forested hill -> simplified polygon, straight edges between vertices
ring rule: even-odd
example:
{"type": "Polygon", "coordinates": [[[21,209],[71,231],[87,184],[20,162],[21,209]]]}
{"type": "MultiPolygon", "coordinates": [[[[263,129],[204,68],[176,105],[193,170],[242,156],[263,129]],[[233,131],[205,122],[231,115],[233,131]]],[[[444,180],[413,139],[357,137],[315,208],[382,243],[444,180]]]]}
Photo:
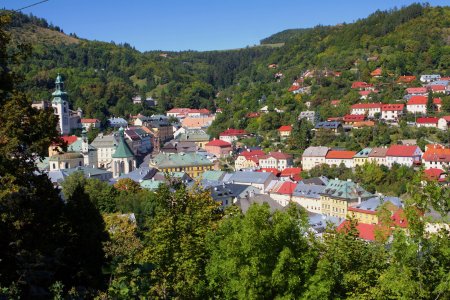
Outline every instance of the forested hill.
{"type": "MultiPolygon", "coordinates": [[[[383,67],[384,71],[396,75],[426,72],[447,72],[450,68],[450,8],[415,4],[401,9],[384,12],[378,11],[367,18],[359,20],[354,23],[284,31],[261,41],[265,44],[284,43],[283,47],[254,47],[237,50],[201,52],[190,51],[180,52],[153,51],[142,53],[133,49],[130,45],[91,41],[79,38],[75,34],[65,35],[60,28],[38,18],[13,13],[10,29],[12,40],[17,43],[28,42],[32,45],[33,51],[26,64],[21,64],[16,70],[24,76],[23,88],[33,100],[48,99],[57,73],[63,74],[73,107],[81,107],[87,116],[101,118],[112,115],[124,115],[137,112],[152,113],[154,109],[131,105],[131,99],[133,95],[152,96],[160,101],[156,110],[161,112],[173,106],[207,107],[211,109],[217,106],[223,107],[230,104],[224,100],[230,99],[235,113],[242,109],[255,109],[262,104],[258,99],[265,98],[267,104],[294,109],[287,89],[295,78],[308,69],[330,69],[343,72],[342,80],[335,85],[313,88],[311,98],[344,97],[349,90],[341,88],[356,76],[348,71],[358,62],[358,79],[370,80],[369,74],[375,67],[383,67]],[[275,72],[282,72],[284,76],[278,83],[274,78],[275,72]],[[368,62],[367,57],[377,57],[377,61],[368,62]],[[277,64],[277,69],[269,69],[268,64],[277,64]]],[[[244,127],[248,124],[232,124],[236,127],[244,127]]]]}

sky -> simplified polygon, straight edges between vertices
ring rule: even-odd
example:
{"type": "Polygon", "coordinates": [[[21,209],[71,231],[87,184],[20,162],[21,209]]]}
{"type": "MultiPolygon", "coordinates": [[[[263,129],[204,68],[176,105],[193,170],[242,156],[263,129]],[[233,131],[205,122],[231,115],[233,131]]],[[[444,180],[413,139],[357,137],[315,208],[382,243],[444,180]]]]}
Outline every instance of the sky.
{"type": "MultiPolygon", "coordinates": [[[[332,25],[345,22],[349,23],[369,15],[378,9],[384,10],[407,5],[418,1],[367,0],[308,0],[181,0],[161,1],[149,0],[49,0],[49,1],[23,10],[22,12],[44,18],[49,22],[62,28],[65,33],[75,33],[80,37],[92,40],[121,43],[128,43],[140,51],[161,50],[169,51],[192,50],[200,51],[234,49],[258,44],[261,39],[286,29],[312,27],[318,25],[332,25]]],[[[0,8],[17,9],[33,4],[42,0],[0,0],[0,8]]],[[[448,0],[428,0],[431,6],[448,5],[448,0]]]]}

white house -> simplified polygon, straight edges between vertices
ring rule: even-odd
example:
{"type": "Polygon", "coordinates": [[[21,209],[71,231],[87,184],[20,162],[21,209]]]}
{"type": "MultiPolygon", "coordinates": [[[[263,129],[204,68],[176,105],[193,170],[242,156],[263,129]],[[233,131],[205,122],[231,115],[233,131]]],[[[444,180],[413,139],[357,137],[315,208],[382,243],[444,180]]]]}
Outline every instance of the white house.
{"type": "Polygon", "coordinates": [[[306,149],[305,150],[302,156],[302,166],[303,170],[307,171],[310,170],[315,167],[322,164],[325,164],[326,160],[326,156],[330,148],[321,146],[317,147],[311,146],[306,149]]]}
{"type": "Polygon", "coordinates": [[[448,125],[450,122],[450,116],[444,116],[440,118],[438,122],[438,128],[441,130],[448,130],[448,125]]]}
{"type": "Polygon", "coordinates": [[[381,119],[388,121],[397,121],[403,114],[405,104],[383,104],[381,108],[381,119]]]}
{"type": "Polygon", "coordinates": [[[380,113],[381,115],[382,104],[380,103],[361,103],[359,104],[355,104],[351,106],[351,114],[354,115],[366,115],[370,118],[374,118],[376,113],[380,113]]]}
{"type": "Polygon", "coordinates": [[[88,131],[91,128],[100,128],[100,120],[96,119],[90,119],[82,118],[81,121],[82,128],[88,131]]]}
{"type": "Polygon", "coordinates": [[[293,165],[292,155],[287,154],[280,152],[271,152],[267,155],[263,156],[259,158],[259,167],[264,168],[275,168],[281,171],[293,165]]]}
{"type": "Polygon", "coordinates": [[[321,214],[322,210],[322,204],[320,194],[324,192],[326,186],[324,185],[305,184],[301,182],[297,184],[292,196],[292,201],[300,205],[308,211],[321,214]]]}
{"type": "Polygon", "coordinates": [[[423,82],[427,83],[438,80],[442,77],[438,74],[424,74],[426,75],[421,75],[420,77],[420,81],[423,82]]]}
{"type": "Polygon", "coordinates": [[[422,158],[422,162],[424,165],[425,169],[435,168],[443,170],[449,168],[450,158],[450,149],[437,144],[428,146],[423,154],[422,158]]]}
{"type": "Polygon", "coordinates": [[[396,163],[400,165],[404,165],[410,167],[417,163],[421,161],[422,152],[418,146],[414,145],[391,145],[388,149],[386,153],[386,162],[388,167],[392,167],[396,163]]]}
{"type": "Polygon", "coordinates": [[[354,166],[354,161],[353,157],[358,153],[355,151],[351,151],[333,150],[329,150],[325,158],[325,163],[330,166],[338,166],[342,164],[344,164],[346,168],[353,168],[354,166]]]}

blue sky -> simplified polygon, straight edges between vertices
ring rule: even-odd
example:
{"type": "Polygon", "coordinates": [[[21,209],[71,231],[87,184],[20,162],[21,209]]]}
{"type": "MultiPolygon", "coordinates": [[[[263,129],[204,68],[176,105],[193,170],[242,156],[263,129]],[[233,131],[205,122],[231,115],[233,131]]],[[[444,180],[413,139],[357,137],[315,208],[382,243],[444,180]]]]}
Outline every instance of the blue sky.
{"type": "MultiPolygon", "coordinates": [[[[282,30],[293,28],[305,28],[317,25],[327,25],[353,21],[365,17],[378,9],[383,10],[410,4],[418,1],[361,0],[357,1],[339,0],[294,1],[282,0],[175,0],[168,1],[133,0],[51,0],[23,11],[46,19],[50,22],[61,27],[67,33],[75,33],[82,38],[120,43],[127,42],[141,51],[152,50],[216,50],[240,48],[249,45],[258,44],[260,40],[282,30]]],[[[17,9],[40,1],[38,0],[0,0],[0,6],[9,9],[17,9]]],[[[448,1],[438,0],[429,0],[430,5],[448,5],[448,1]]]]}

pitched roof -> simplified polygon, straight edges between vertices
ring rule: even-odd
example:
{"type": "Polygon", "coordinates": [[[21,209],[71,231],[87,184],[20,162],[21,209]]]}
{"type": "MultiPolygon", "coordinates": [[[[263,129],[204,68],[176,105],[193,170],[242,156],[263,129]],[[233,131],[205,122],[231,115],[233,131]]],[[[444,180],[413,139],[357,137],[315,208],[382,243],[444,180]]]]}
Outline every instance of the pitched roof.
{"type": "Polygon", "coordinates": [[[418,119],[417,117],[416,123],[421,124],[437,124],[439,120],[439,118],[435,117],[419,117],[418,119]]]}
{"type": "Polygon", "coordinates": [[[365,82],[353,82],[351,87],[352,89],[363,88],[370,87],[374,86],[372,84],[368,84],[365,82]]]}
{"type": "Polygon", "coordinates": [[[346,200],[353,200],[361,198],[369,198],[374,196],[365,190],[353,181],[348,181],[338,180],[334,179],[329,181],[323,193],[328,196],[334,197],[346,200]]]}
{"type": "Polygon", "coordinates": [[[256,171],[259,172],[267,172],[271,173],[276,176],[278,177],[280,173],[280,171],[278,169],[274,168],[262,168],[256,171]]]}
{"type": "MultiPolygon", "coordinates": [[[[381,227],[380,225],[370,224],[358,223],[356,226],[357,231],[358,229],[359,238],[369,241],[374,241],[375,239],[375,233],[377,229],[379,230],[383,230],[383,232],[387,235],[391,234],[390,233],[390,229],[381,227]]],[[[347,233],[350,229],[350,223],[347,219],[337,227],[337,231],[340,232],[347,233]]]]}
{"type": "Polygon", "coordinates": [[[381,76],[382,74],[382,68],[378,68],[376,69],[369,74],[372,76],[381,76]]]}
{"type": "Polygon", "coordinates": [[[431,85],[430,87],[433,92],[440,91],[444,91],[446,90],[446,86],[444,85],[431,85]]]}
{"type": "Polygon", "coordinates": [[[78,137],[74,135],[70,136],[62,136],[61,139],[69,145],[77,141],[78,139],[78,137]]]}
{"type": "Polygon", "coordinates": [[[81,123],[94,123],[101,122],[97,119],[94,119],[82,118],[81,121],[81,123]]]}
{"type": "Polygon", "coordinates": [[[301,175],[302,169],[298,167],[294,167],[290,168],[287,168],[283,170],[282,171],[280,177],[290,177],[296,181],[302,180],[301,179],[301,175]]]}
{"type": "Polygon", "coordinates": [[[373,109],[380,108],[381,110],[382,104],[380,103],[358,103],[360,104],[355,104],[351,106],[351,109],[373,109]]]}
{"type": "Polygon", "coordinates": [[[209,146],[224,147],[230,147],[232,146],[231,143],[218,139],[215,139],[211,141],[206,144],[205,146],[209,146]]]}
{"type": "Polygon", "coordinates": [[[245,130],[237,129],[228,129],[219,134],[219,136],[237,136],[246,135],[249,133],[245,130]]]}
{"type": "Polygon", "coordinates": [[[325,157],[330,149],[330,148],[322,146],[311,146],[304,150],[302,157],[325,157]]]}
{"type": "Polygon", "coordinates": [[[386,153],[386,156],[403,157],[412,157],[418,148],[418,146],[412,145],[391,145],[388,149],[386,153]]]}
{"type": "Polygon", "coordinates": [[[119,131],[119,142],[114,153],[113,155],[112,153],[112,158],[125,158],[134,157],[134,154],[127,144],[124,139],[124,132],[123,128],[120,128],[119,131]]]}
{"type": "Polygon", "coordinates": [[[292,85],[288,90],[290,92],[292,92],[300,89],[300,86],[296,85],[292,85]]]}
{"type": "Polygon", "coordinates": [[[351,151],[335,150],[331,150],[327,153],[326,158],[327,159],[353,159],[357,152],[355,151],[351,151]]]}
{"type": "Polygon", "coordinates": [[[268,172],[257,172],[239,171],[235,171],[231,176],[228,180],[228,181],[240,183],[251,183],[262,184],[272,180],[276,178],[274,176],[272,173],[268,172]]]}
{"type": "Polygon", "coordinates": [[[423,154],[422,158],[424,161],[435,162],[450,162],[450,149],[446,148],[444,148],[428,147],[426,151],[423,154]]]}
{"type": "Polygon", "coordinates": [[[331,105],[336,106],[340,104],[341,102],[341,100],[331,100],[330,104],[331,102],[331,105]]]}
{"type": "Polygon", "coordinates": [[[384,111],[403,111],[404,107],[404,104],[383,104],[381,108],[383,112],[384,111]]]}
{"type": "Polygon", "coordinates": [[[406,91],[408,94],[426,94],[427,92],[427,88],[423,87],[411,87],[413,88],[407,88],[406,91]]]}
{"type": "Polygon", "coordinates": [[[279,182],[271,189],[271,193],[281,194],[288,195],[292,195],[297,185],[296,183],[288,182],[290,181],[286,181],[284,182],[279,182]]]}
{"type": "Polygon", "coordinates": [[[397,80],[398,83],[409,83],[415,80],[416,80],[416,76],[400,76],[397,80]]]}
{"type": "Polygon", "coordinates": [[[277,130],[281,132],[282,131],[290,131],[288,132],[292,131],[292,126],[290,125],[286,125],[282,126],[277,130]]]}
{"type": "Polygon", "coordinates": [[[363,149],[357,153],[354,157],[357,158],[364,158],[368,157],[370,153],[372,150],[372,148],[365,148],[363,149]]]}
{"type": "Polygon", "coordinates": [[[388,148],[380,147],[376,147],[372,149],[368,156],[369,157],[385,157],[388,150],[388,148]]]}
{"type": "Polygon", "coordinates": [[[292,159],[292,155],[281,152],[271,152],[267,155],[274,158],[278,160],[292,159]]]}
{"type": "Polygon", "coordinates": [[[306,184],[302,182],[301,182],[297,184],[293,193],[293,196],[318,199],[320,198],[320,194],[323,193],[326,187],[325,185],[310,184],[306,184]]]}
{"type": "Polygon", "coordinates": [[[444,170],[437,168],[432,168],[425,170],[424,173],[427,178],[427,179],[432,180],[438,180],[442,174],[446,173],[445,172],[444,170]]]}
{"type": "Polygon", "coordinates": [[[408,105],[425,105],[427,102],[427,97],[425,96],[412,96],[409,100],[407,104],[408,105]]]}
{"type": "Polygon", "coordinates": [[[344,122],[353,122],[364,121],[365,117],[365,115],[352,114],[348,114],[343,117],[344,122]]]}

